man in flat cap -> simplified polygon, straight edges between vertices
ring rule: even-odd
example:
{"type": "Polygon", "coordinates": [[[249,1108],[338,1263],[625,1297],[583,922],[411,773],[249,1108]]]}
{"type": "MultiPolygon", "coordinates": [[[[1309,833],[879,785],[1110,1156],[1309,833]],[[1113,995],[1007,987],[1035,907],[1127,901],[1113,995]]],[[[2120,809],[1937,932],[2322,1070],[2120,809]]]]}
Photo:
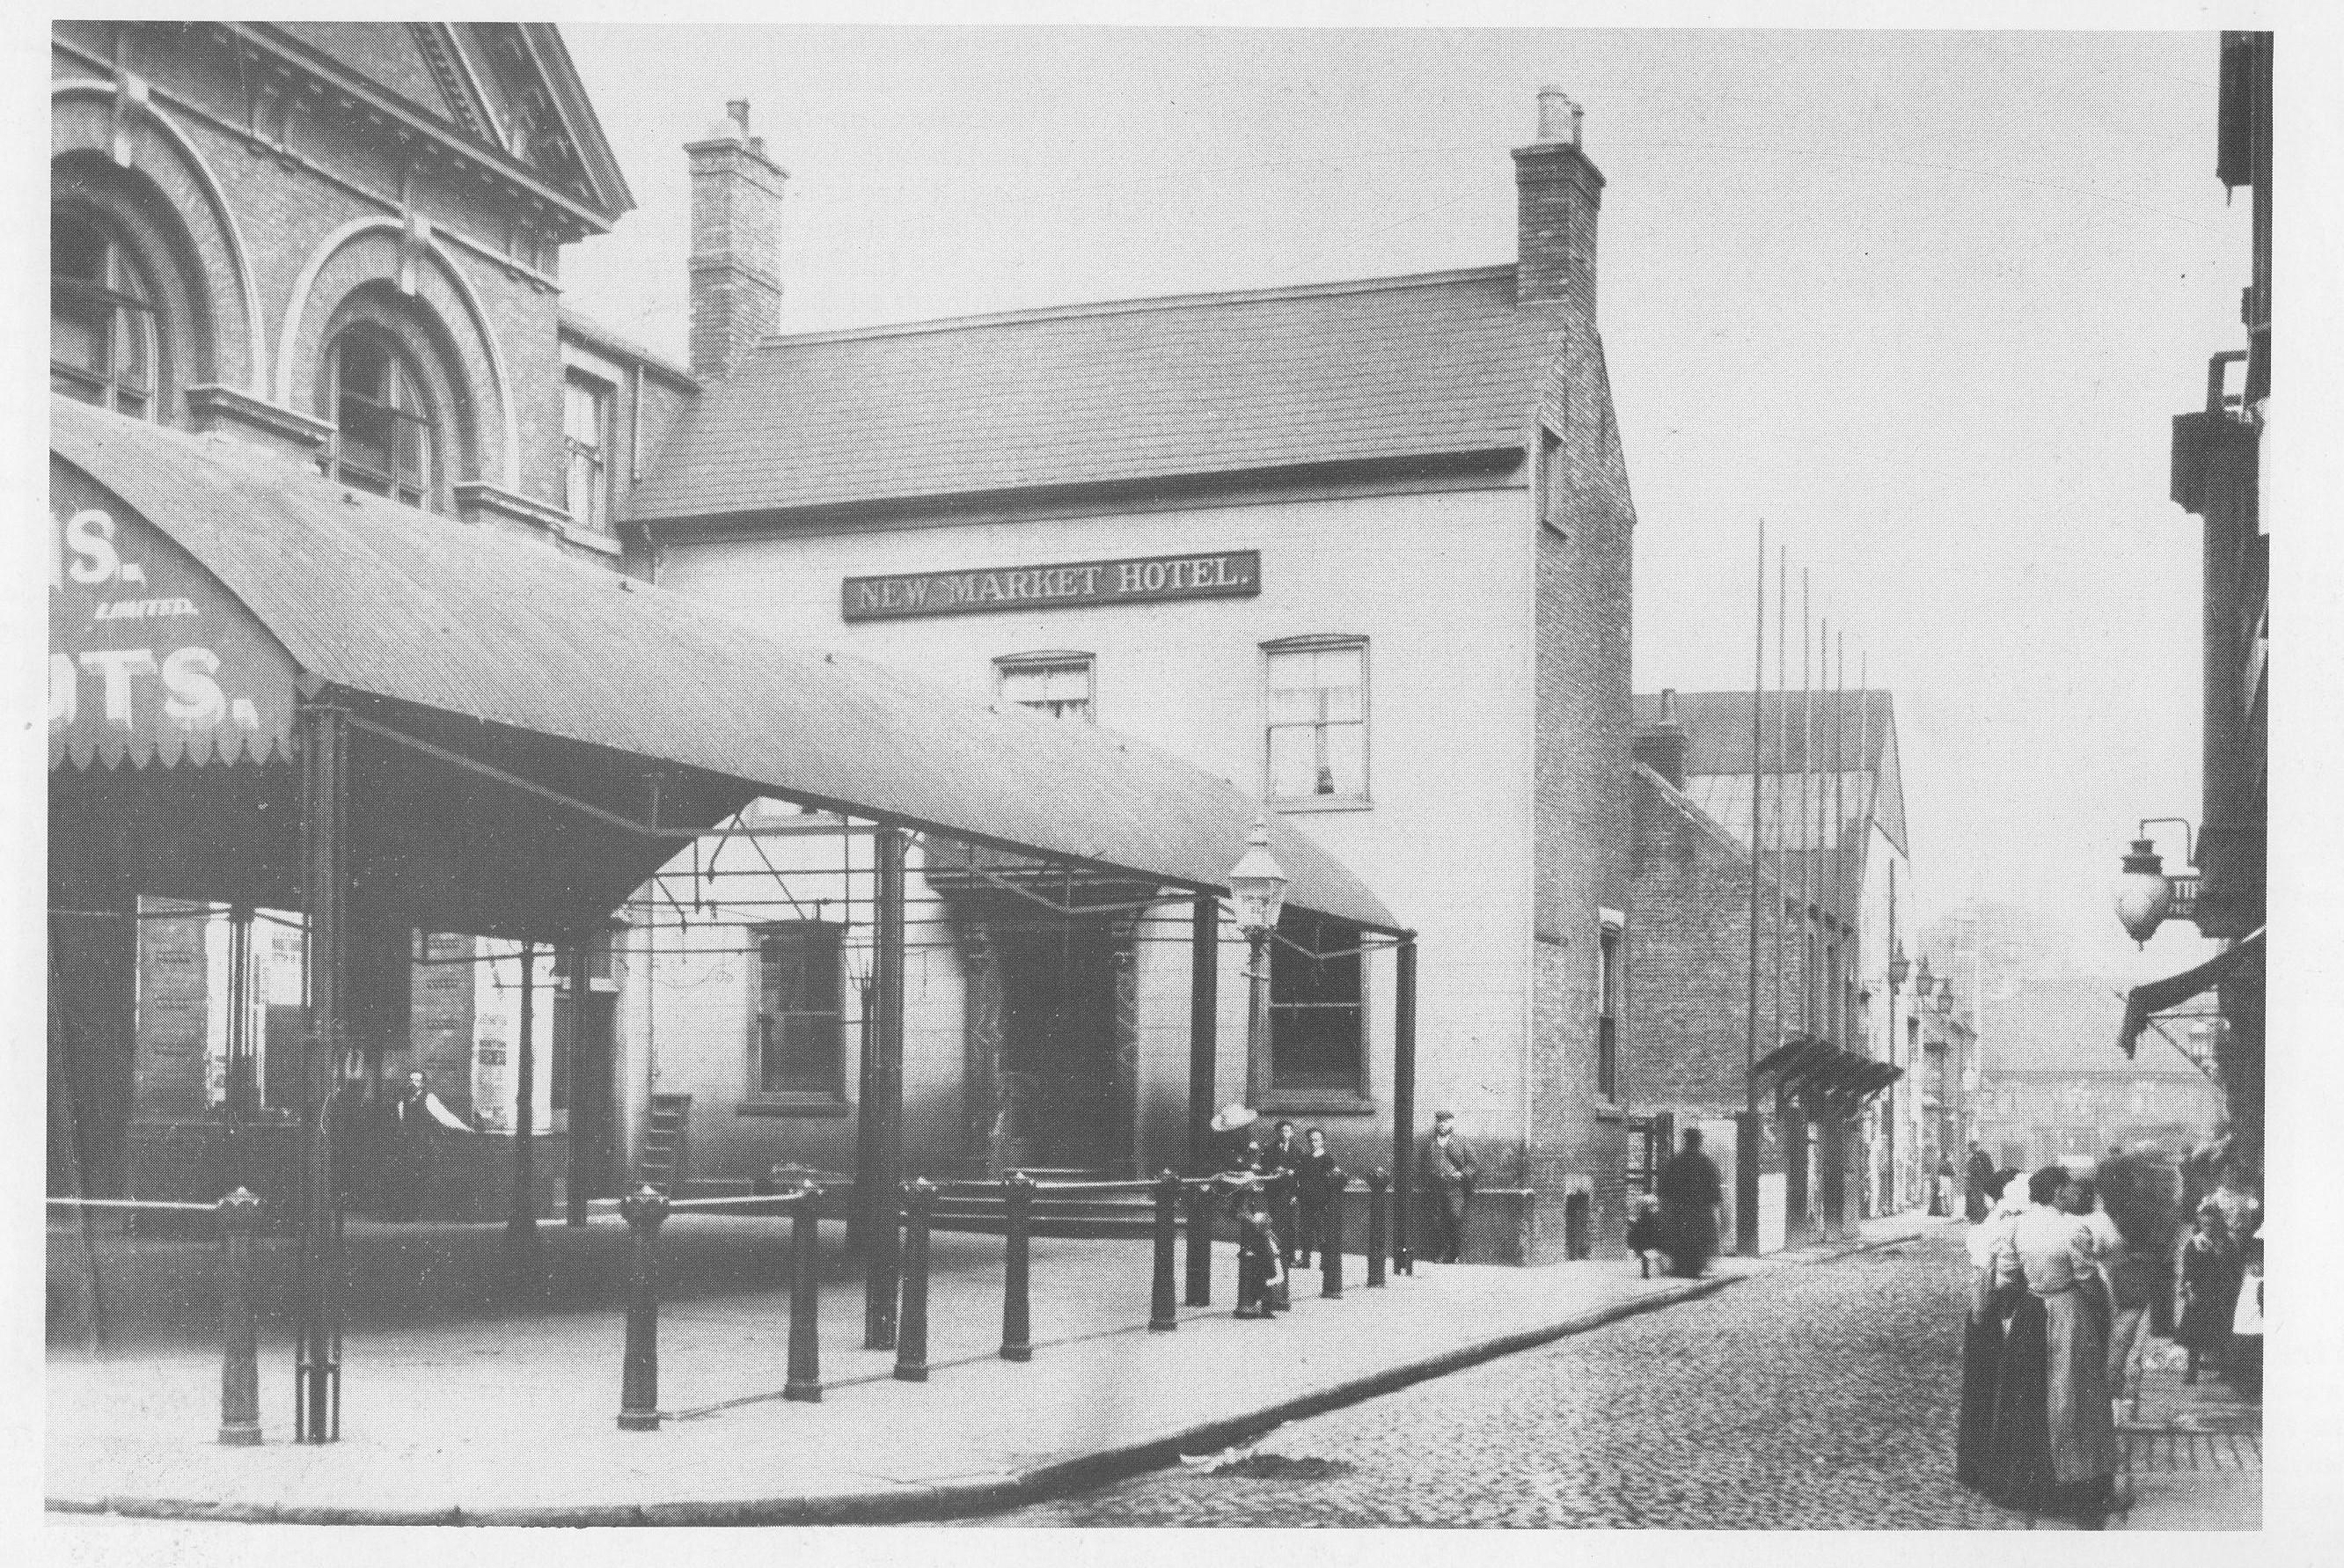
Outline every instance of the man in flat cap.
{"type": "Polygon", "coordinates": [[[1444,1109],[1435,1115],[1431,1135],[1420,1147],[1417,1187],[1426,1196],[1425,1211],[1432,1225],[1424,1254],[1444,1263],[1459,1262],[1465,1233],[1466,1216],[1480,1169],[1470,1144],[1455,1132],[1453,1113],[1444,1109]]]}

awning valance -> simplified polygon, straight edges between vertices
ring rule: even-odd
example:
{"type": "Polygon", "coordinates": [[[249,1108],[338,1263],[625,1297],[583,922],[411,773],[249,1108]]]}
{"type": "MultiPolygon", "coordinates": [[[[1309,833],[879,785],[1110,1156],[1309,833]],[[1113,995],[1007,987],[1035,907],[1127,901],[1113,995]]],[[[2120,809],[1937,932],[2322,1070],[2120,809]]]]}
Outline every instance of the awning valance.
{"type": "MultiPolygon", "coordinates": [[[[144,745],[124,742],[116,757],[57,736],[54,697],[52,767],[278,756],[294,699],[288,674],[308,692],[337,691],[694,774],[760,794],[1195,890],[1223,891],[1258,805],[1245,792],[1172,754],[1107,729],[985,704],[855,655],[790,643],[688,598],[561,555],[537,541],[392,504],[225,441],[171,431],[52,397],[53,480],[68,511],[54,520],[52,640],[86,717],[134,731],[137,715],[108,712],[109,698],[132,693],[178,703],[144,745]],[[171,564],[172,592],[117,582],[101,602],[138,601],[117,640],[113,621],[59,625],[58,603],[106,562],[75,553],[66,534],[91,496],[64,497],[76,476],[126,511],[116,530],[145,524],[187,560],[171,564]],[[207,584],[264,634],[248,652],[251,680],[235,690],[189,654],[167,682],[158,626],[236,618],[193,603],[192,583],[207,584]],[[153,659],[109,683],[93,652],[153,659]]],[[[1373,930],[1399,931],[1397,918],[1347,867],[1273,814],[1269,831],[1295,905],[1373,930]]],[[[104,531],[85,518],[78,535],[95,541],[104,531]]]]}
{"type": "Polygon", "coordinates": [[[2139,1037],[2154,1015],[2173,1008],[2263,962],[2264,931],[2260,928],[2208,961],[2168,977],[2135,987],[2130,991],[2117,1044],[2128,1058],[2136,1054],[2139,1037]]]}

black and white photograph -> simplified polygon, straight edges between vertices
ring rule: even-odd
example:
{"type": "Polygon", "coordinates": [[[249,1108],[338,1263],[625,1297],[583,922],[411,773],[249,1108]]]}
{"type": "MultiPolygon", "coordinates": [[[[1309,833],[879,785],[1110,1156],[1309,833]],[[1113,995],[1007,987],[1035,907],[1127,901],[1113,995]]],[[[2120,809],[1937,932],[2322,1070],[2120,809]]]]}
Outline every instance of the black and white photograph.
{"type": "Polygon", "coordinates": [[[672,14],[586,6],[551,20],[48,19],[47,648],[17,657],[15,892],[15,1073],[45,1105],[44,1226],[23,1212],[18,1470],[40,1552],[79,1562],[601,1550],[606,1527],[717,1530],[711,1551],[923,1549],[853,1528],[2193,1533],[2192,1563],[2317,1538],[2264,1472],[2302,1475],[2339,1391],[2318,1280],[2336,1268],[2313,1058],[2334,1048],[2318,897],[2337,885],[2335,660],[2281,686],[2281,1060],[2266,1091],[2273,535],[2293,631],[2334,641],[2338,551],[2298,556],[2332,501],[2338,410],[2287,400],[2335,379],[2338,50],[2311,6],[2048,6],[2011,14],[1308,11],[672,14]],[[2283,1242],[2282,1344],[2263,1351],[2269,1211],[2283,1242]],[[2295,338],[2268,463],[2275,283],[2295,338]]]}

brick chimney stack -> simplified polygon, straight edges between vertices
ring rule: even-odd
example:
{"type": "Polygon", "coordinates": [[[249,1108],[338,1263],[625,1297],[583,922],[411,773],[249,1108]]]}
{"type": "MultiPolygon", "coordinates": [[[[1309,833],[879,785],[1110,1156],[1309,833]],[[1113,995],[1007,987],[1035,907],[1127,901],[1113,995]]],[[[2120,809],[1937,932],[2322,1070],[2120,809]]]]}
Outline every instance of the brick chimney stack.
{"type": "Polygon", "coordinates": [[[692,247],[690,258],[690,359],[693,374],[709,380],[723,379],[763,337],[778,330],[782,293],[779,266],[783,194],[787,173],[766,156],[763,139],[749,135],[749,101],[736,99],[727,104],[727,117],[712,126],[702,139],[686,145],[692,184],[692,247]]]}
{"type": "Polygon", "coordinates": [[[1664,689],[1661,694],[1661,713],[1655,723],[1636,731],[1632,740],[1633,757],[1681,791],[1685,786],[1688,738],[1677,716],[1675,689],[1664,689]]]}
{"type": "Polygon", "coordinates": [[[1514,149],[1519,198],[1517,304],[1564,303],[1591,322],[1596,308],[1596,249],[1597,220],[1604,178],[1581,149],[1583,110],[1558,87],[1550,86],[1540,90],[1538,138],[1532,145],[1514,149]]]}

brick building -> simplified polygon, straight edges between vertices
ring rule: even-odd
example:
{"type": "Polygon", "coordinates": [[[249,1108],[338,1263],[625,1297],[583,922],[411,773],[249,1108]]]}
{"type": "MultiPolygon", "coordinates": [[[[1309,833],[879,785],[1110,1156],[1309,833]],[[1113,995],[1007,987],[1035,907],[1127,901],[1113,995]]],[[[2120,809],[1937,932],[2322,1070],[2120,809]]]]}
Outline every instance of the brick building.
{"type": "MultiPolygon", "coordinates": [[[[1518,258],[1472,271],[1055,309],[819,334],[775,336],[779,170],[736,117],[692,146],[693,369],[709,385],[664,448],[628,520],[659,582],[751,623],[824,641],[1074,723],[1097,723],[1190,758],[1289,814],[1414,923],[1421,953],[1417,1118],[1452,1108],[1484,1165],[1476,1254],[1538,1259],[1618,1249],[1630,1068],[1627,763],[1632,511],[1595,320],[1595,227],[1602,180],[1581,147],[1576,108],[1543,94],[1539,140],[1514,151],[1521,211],[1518,258]]],[[[907,1160],[940,1175],[1033,1164],[1128,1174],[1183,1159],[1185,963],[1147,887],[1013,886],[1020,869],[929,849],[911,878],[918,969],[904,1060],[907,1160]]],[[[629,1001],[672,1118],[686,1118],[692,1179],[743,1181],[780,1160],[840,1168],[859,1133],[851,1051],[864,966],[852,916],[868,845],[813,817],[797,836],[691,885],[730,905],[687,919],[646,900],[638,934],[658,933],[660,976],[629,1001]],[[806,1049],[780,1061],[769,1043],[803,1013],[806,1049]]],[[[1375,1003],[1392,955],[1342,928],[1294,921],[1272,948],[1263,1050],[1224,1054],[1217,1096],[1325,1128],[1340,1163],[1358,1172],[1389,1158],[1391,1017],[1375,1003]]],[[[1218,994],[1225,1037],[1245,1037],[1244,947],[1228,946],[1218,994]]]]}
{"type": "MultiPolygon", "coordinates": [[[[1910,983],[1891,984],[1891,962],[1913,917],[1901,771],[1889,693],[1765,696],[1760,712],[1759,1004],[1757,1057],[1807,1037],[1859,1057],[1904,1069],[1916,1059],[1917,997],[1910,983]]],[[[1636,698],[1632,855],[1639,1040],[1632,1091],[1640,1109],[1701,1127],[1723,1169],[1734,1150],[1733,1116],[1746,1106],[1753,814],[1752,703],[1749,693],[1662,693],[1636,698]]],[[[1770,1249],[1820,1220],[1824,1193],[1822,1140],[1775,1100],[1773,1078],[1761,1075],[1761,1245],[1770,1249]]],[[[1918,1191],[1918,1102],[1909,1081],[1891,1082],[1867,1103],[1847,1153],[1848,1215],[1906,1208],[1918,1191]]]]}
{"type": "MultiPolygon", "coordinates": [[[[52,27],[52,392],[122,416],[236,443],[303,470],[600,565],[620,565],[616,517],[696,379],[561,306],[562,249],[606,231],[633,203],[554,27],[536,25],[59,22],[52,27]]],[[[53,921],[54,982],[80,1047],[54,1057],[50,1180],[96,1193],[169,1191],[200,1168],[219,1131],[231,1000],[249,1009],[263,1115],[289,1125],[298,1105],[303,954],[298,918],[259,910],[245,942],[226,915],[126,894],[123,908],[62,915],[53,921]]],[[[449,1102],[496,1127],[510,1124],[511,962],[481,966],[480,940],[388,931],[365,941],[378,996],[363,1052],[375,1073],[423,1065],[449,1102]]],[[[544,1057],[569,1025],[567,1000],[537,1010],[544,1057]]],[[[544,1076],[537,1127],[552,1132],[564,1088],[544,1076]]],[[[606,1130],[601,1188],[622,1177],[616,1126],[606,1130]]],[[[73,706],[70,663],[51,713],[73,706]]]]}

